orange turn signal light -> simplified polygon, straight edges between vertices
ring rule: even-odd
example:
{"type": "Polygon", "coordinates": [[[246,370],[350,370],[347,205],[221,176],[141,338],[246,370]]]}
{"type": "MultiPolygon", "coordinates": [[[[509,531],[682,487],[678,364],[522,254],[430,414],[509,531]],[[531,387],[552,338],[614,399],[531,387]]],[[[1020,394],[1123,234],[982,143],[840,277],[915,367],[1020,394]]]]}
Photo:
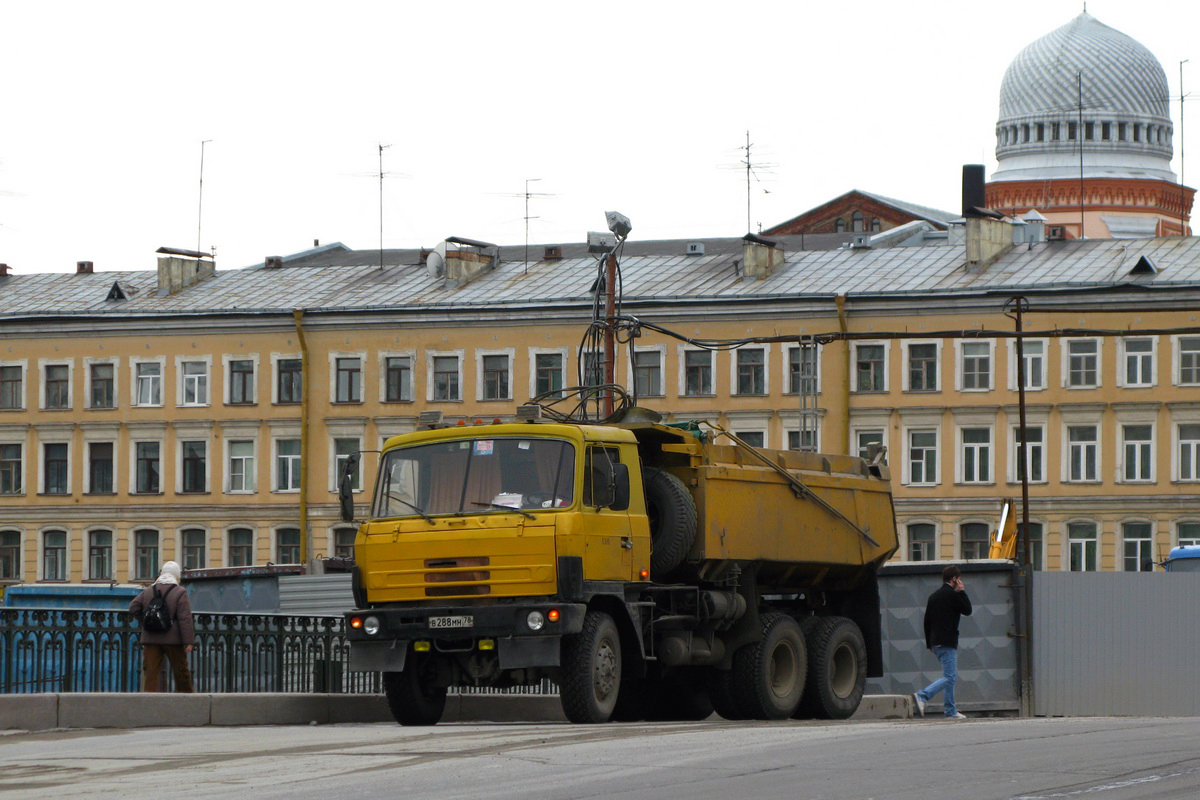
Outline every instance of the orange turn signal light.
{"type": "Polygon", "coordinates": [[[558,609],[550,609],[546,615],[547,619],[551,622],[555,622],[559,621],[560,617],[560,613],[558,609]]]}
{"type": "Polygon", "coordinates": [[[352,617],[350,620],[350,627],[357,629],[362,627],[363,623],[362,618],[356,617],[352,617]]]}
{"type": "Polygon", "coordinates": [[[644,568],[640,570],[639,576],[643,580],[648,580],[650,572],[648,568],[644,568]]]}

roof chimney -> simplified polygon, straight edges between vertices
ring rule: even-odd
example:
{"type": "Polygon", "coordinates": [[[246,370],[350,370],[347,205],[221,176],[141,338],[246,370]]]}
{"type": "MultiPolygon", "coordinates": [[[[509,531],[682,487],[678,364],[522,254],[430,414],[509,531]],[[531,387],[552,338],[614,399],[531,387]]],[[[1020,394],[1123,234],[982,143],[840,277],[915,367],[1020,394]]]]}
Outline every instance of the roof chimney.
{"type": "Polygon", "coordinates": [[[93,262],[89,261],[78,261],[76,267],[76,274],[93,274],[93,262]]]}
{"type": "Polygon", "coordinates": [[[266,256],[264,262],[264,267],[271,269],[276,269],[282,267],[283,263],[283,258],[280,256],[266,256]]]}
{"type": "Polygon", "coordinates": [[[562,250],[561,246],[546,246],[544,252],[543,261],[562,260],[562,250]]]}
{"type": "Polygon", "coordinates": [[[971,216],[974,209],[983,209],[986,205],[986,198],[984,172],[984,166],[977,164],[968,164],[963,166],[962,181],[962,213],[964,217],[971,216]]]}
{"type": "Polygon", "coordinates": [[[172,295],[215,274],[215,265],[211,255],[197,251],[163,247],[155,251],[159,254],[158,263],[158,292],[160,296],[172,295]]]}
{"type": "Polygon", "coordinates": [[[0,277],[6,277],[10,275],[10,267],[5,263],[0,263],[0,277]]]}
{"type": "Polygon", "coordinates": [[[744,280],[764,279],[771,275],[774,270],[783,263],[785,254],[783,249],[774,241],[748,233],[743,239],[743,274],[744,280]]]}

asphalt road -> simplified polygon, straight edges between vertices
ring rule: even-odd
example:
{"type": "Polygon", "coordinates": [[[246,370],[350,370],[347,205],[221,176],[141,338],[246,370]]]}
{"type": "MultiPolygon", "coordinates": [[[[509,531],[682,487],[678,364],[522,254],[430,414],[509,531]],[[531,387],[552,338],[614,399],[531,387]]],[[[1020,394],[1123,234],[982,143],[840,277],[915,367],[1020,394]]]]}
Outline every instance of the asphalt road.
{"type": "Polygon", "coordinates": [[[1200,718],[1075,718],[1043,719],[906,720],[838,723],[728,723],[571,725],[565,724],[452,724],[422,729],[383,724],[222,728],[157,728],[19,733],[0,736],[0,798],[156,798],[169,794],[195,798],[394,798],[576,800],[795,798],[799,800],[887,799],[1044,800],[1067,798],[1114,800],[1200,797],[1200,718]]]}

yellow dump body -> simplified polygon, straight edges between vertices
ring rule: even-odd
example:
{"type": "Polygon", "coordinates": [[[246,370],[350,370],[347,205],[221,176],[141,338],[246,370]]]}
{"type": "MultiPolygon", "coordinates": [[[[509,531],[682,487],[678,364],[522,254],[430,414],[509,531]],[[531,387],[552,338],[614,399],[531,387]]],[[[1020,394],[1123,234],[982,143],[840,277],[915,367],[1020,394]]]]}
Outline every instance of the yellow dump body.
{"type": "Polygon", "coordinates": [[[757,450],[758,455],[742,447],[706,444],[699,447],[690,467],[670,470],[690,484],[697,504],[698,531],[689,559],[703,575],[725,561],[760,562],[759,579],[784,588],[790,585],[800,587],[858,576],[863,565],[883,563],[898,547],[887,467],[868,468],[863,459],[788,451],[757,450]],[[799,485],[763,461],[764,457],[789,474],[799,485]]]}

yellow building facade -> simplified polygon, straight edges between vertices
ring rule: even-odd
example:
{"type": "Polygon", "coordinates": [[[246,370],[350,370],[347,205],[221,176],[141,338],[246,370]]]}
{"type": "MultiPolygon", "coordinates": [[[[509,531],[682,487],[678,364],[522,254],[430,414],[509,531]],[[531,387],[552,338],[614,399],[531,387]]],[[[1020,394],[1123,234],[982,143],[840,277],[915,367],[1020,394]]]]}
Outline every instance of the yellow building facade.
{"type": "MultiPolygon", "coordinates": [[[[337,517],[336,480],[341,459],[415,428],[420,412],[440,409],[448,420],[509,419],[532,395],[579,384],[579,344],[592,315],[596,258],[521,262],[474,257],[472,271],[440,274],[419,263],[378,265],[370,251],[358,263],[320,263],[323,257],[171,280],[180,258],[146,272],[0,276],[0,524],[0,579],[7,584],[152,581],[162,560],[175,559],[189,569],[296,563],[352,554],[354,530],[337,517]]],[[[619,355],[616,380],[670,420],[709,419],[762,447],[860,453],[873,441],[887,445],[904,560],[982,558],[1005,497],[1020,497],[1016,339],[1004,305],[1017,294],[1030,302],[1024,316],[1029,489],[1035,565],[1043,569],[1132,570],[1162,559],[1176,544],[1200,543],[1200,245],[1191,238],[1039,243],[1009,247],[983,269],[968,272],[963,248],[949,246],[786,253],[749,239],[739,255],[624,256],[621,310],[671,333],[646,328],[619,355]],[[818,337],[814,364],[799,342],[818,337]],[[742,346],[711,350],[714,340],[742,346]]],[[[357,500],[368,503],[375,459],[367,454],[357,500]]]]}

